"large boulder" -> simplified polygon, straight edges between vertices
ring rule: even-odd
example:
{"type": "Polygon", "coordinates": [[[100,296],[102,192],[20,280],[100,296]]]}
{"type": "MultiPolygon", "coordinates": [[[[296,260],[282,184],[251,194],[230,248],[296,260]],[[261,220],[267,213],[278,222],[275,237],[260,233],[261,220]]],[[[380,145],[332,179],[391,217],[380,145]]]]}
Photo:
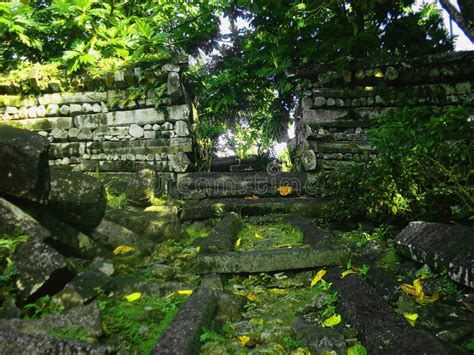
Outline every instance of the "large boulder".
{"type": "Polygon", "coordinates": [[[56,169],[51,169],[51,190],[48,203],[49,208],[54,212],[56,216],[69,224],[86,233],[94,230],[99,224],[104,216],[106,204],[105,190],[102,183],[95,178],[79,173],[56,169]]]}
{"type": "Polygon", "coordinates": [[[51,247],[40,241],[32,239],[21,244],[17,247],[13,257],[13,261],[19,271],[19,276],[17,280],[17,286],[19,290],[20,297],[25,301],[30,300],[50,292],[57,292],[69,281],[72,276],[67,267],[66,261],[64,257],[51,247]]]}
{"type": "Polygon", "coordinates": [[[43,202],[47,200],[50,187],[48,156],[48,140],[40,135],[28,131],[0,124],[0,191],[10,195],[19,197],[39,202],[43,202]]]}

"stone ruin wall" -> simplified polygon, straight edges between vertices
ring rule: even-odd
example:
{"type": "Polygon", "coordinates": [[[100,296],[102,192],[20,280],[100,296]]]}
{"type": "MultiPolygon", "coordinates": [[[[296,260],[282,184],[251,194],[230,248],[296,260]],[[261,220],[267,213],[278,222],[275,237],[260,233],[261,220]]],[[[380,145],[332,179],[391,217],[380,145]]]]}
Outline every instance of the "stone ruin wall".
{"type": "Polygon", "coordinates": [[[376,157],[376,149],[368,142],[367,132],[373,125],[372,118],[398,106],[431,106],[435,113],[440,107],[463,105],[474,106],[474,51],[416,58],[410,61],[379,64],[369,67],[362,67],[340,73],[328,70],[309,70],[295,75],[300,105],[296,117],[296,136],[290,143],[290,150],[299,169],[306,171],[328,170],[355,161],[368,161],[376,157]]]}
{"type": "Polygon", "coordinates": [[[192,128],[192,104],[184,86],[180,66],[168,63],[157,69],[149,69],[138,67],[116,71],[114,75],[92,80],[86,77],[78,77],[73,91],[62,92],[60,79],[52,79],[48,82],[40,82],[33,74],[29,79],[29,83],[36,92],[31,95],[22,94],[15,83],[1,83],[0,88],[0,123],[34,131],[50,140],[49,157],[50,165],[65,167],[74,171],[97,172],[108,174],[131,173],[147,169],[153,170],[166,181],[175,180],[177,172],[185,172],[191,165],[190,156],[193,149],[192,128]],[[158,97],[153,89],[146,91],[146,97],[129,99],[130,94],[146,79],[162,89],[163,94],[158,97]]]}

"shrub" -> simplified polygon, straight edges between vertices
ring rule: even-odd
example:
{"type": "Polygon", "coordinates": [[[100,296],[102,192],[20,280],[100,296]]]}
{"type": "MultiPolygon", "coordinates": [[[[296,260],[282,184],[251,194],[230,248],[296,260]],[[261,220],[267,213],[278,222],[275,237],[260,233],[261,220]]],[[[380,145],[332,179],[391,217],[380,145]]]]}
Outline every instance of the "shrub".
{"type": "Polygon", "coordinates": [[[445,109],[436,114],[426,107],[411,108],[405,107],[382,115],[375,119],[376,127],[369,134],[369,139],[379,152],[377,158],[369,163],[359,163],[337,169],[325,180],[322,187],[333,200],[328,206],[330,214],[338,219],[367,217],[378,220],[391,219],[395,218],[405,220],[414,218],[444,220],[471,220],[474,206],[472,179],[473,150],[471,109],[460,107],[445,109]]]}

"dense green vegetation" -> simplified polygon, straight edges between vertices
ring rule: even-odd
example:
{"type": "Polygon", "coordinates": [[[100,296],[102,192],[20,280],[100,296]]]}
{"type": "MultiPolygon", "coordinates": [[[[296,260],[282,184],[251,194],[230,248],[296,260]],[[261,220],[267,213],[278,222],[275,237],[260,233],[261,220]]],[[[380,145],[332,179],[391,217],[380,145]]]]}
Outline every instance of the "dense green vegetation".
{"type": "Polygon", "coordinates": [[[361,163],[338,169],[329,178],[323,179],[323,190],[335,199],[328,207],[330,211],[329,215],[338,219],[357,218],[370,218],[380,220],[392,219],[402,221],[417,219],[440,220],[465,220],[472,217],[474,206],[472,180],[472,144],[470,123],[467,118],[472,114],[472,110],[460,107],[447,109],[437,115],[426,108],[404,108],[376,118],[377,128],[372,130],[369,137],[380,153],[375,160],[369,163],[361,163]]]}
{"type": "MultiPolygon", "coordinates": [[[[297,105],[295,82],[290,75],[311,68],[329,68],[338,71],[387,59],[400,59],[452,50],[453,44],[433,4],[426,4],[418,11],[411,9],[415,0],[315,1],[234,0],[190,1],[166,0],[155,1],[143,0],[59,0],[37,1],[0,2],[0,70],[11,71],[13,80],[25,80],[29,72],[39,70],[36,63],[40,63],[43,75],[57,75],[62,67],[70,74],[87,74],[93,77],[112,72],[123,66],[182,56],[189,54],[198,59],[197,64],[189,68],[186,76],[197,96],[197,114],[196,139],[199,146],[197,168],[206,168],[217,145],[217,137],[227,132],[230,148],[241,157],[251,154],[265,154],[276,140],[285,138],[291,114],[297,105]],[[230,22],[230,34],[219,34],[219,19],[222,15],[230,22]]],[[[453,109],[436,115],[423,109],[403,110],[376,118],[377,127],[370,136],[381,155],[369,165],[358,165],[337,171],[322,188],[331,191],[335,200],[329,215],[340,219],[363,217],[381,219],[394,217],[406,219],[415,218],[467,219],[472,214],[473,202],[469,187],[472,144],[469,139],[468,109],[453,109]]],[[[110,202],[122,205],[121,195],[110,202]]],[[[146,90],[138,89],[133,95],[142,96],[146,90]]],[[[161,84],[155,91],[164,90],[161,84]]]]}

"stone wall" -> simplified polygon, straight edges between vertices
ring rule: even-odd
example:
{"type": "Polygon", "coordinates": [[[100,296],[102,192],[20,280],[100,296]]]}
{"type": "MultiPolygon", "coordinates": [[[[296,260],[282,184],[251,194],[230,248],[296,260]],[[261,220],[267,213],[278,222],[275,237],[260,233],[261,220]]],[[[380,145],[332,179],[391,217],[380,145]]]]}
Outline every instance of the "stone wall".
{"type": "Polygon", "coordinates": [[[414,59],[408,62],[398,62],[356,67],[352,70],[339,72],[324,68],[311,69],[294,75],[301,103],[296,116],[296,137],[290,143],[290,149],[298,166],[305,171],[325,170],[354,161],[368,161],[376,157],[376,150],[368,141],[367,130],[374,126],[372,118],[398,106],[413,106],[426,105],[432,107],[434,111],[442,107],[460,105],[474,105],[473,85],[474,69],[474,52],[460,52],[414,59]]]}
{"type": "Polygon", "coordinates": [[[191,164],[188,155],[192,150],[192,106],[182,81],[181,66],[170,63],[158,66],[138,67],[115,71],[114,74],[94,79],[82,76],[62,82],[62,78],[50,78],[39,80],[37,73],[32,73],[27,81],[34,94],[22,92],[21,85],[15,82],[7,83],[0,78],[0,123],[35,131],[49,140],[50,144],[49,158],[51,165],[65,166],[76,171],[125,172],[133,172],[148,168],[160,173],[170,175],[175,172],[185,172],[191,164]]]}

